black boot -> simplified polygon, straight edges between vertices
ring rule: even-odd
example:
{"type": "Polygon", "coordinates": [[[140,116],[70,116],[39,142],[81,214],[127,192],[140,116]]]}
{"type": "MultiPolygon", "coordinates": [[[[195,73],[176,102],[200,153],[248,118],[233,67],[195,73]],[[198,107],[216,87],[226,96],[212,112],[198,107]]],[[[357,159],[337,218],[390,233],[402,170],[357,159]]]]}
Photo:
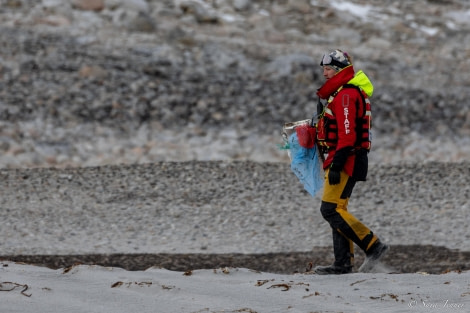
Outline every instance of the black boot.
{"type": "Polygon", "coordinates": [[[353,246],[352,242],[345,237],[340,233],[337,230],[333,229],[332,233],[333,237],[333,241],[335,261],[333,265],[329,266],[317,266],[314,270],[316,274],[324,275],[333,274],[347,274],[352,272],[353,254],[353,246]]]}
{"type": "Polygon", "coordinates": [[[334,275],[352,273],[352,266],[341,266],[333,264],[334,265],[328,266],[318,266],[314,268],[314,272],[317,274],[321,275],[325,275],[336,274],[334,275]]]}
{"type": "Polygon", "coordinates": [[[389,250],[389,246],[380,242],[380,240],[377,240],[373,245],[366,253],[366,257],[363,263],[359,268],[359,272],[371,272],[374,268],[385,255],[388,251],[389,250]]]}

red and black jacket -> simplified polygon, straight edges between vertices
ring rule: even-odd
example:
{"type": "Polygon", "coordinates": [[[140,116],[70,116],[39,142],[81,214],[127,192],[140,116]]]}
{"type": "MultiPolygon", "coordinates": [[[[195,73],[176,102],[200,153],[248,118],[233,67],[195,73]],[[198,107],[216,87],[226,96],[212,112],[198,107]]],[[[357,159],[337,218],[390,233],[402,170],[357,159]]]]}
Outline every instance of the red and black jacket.
{"type": "MultiPolygon", "coordinates": [[[[352,65],[343,69],[330,79],[326,81],[322,87],[318,89],[317,94],[321,99],[327,99],[327,103],[317,125],[317,143],[326,150],[327,154],[323,167],[333,169],[338,171],[343,170],[350,176],[356,176],[354,172],[367,172],[367,152],[370,148],[370,140],[369,136],[370,124],[370,104],[366,94],[357,87],[347,84],[353,79],[355,74],[353,66],[352,65]],[[357,151],[361,152],[361,160],[356,164],[357,151]],[[364,151],[366,160],[364,165],[364,151]],[[363,168],[358,168],[358,165],[362,166],[363,168]]],[[[359,175],[357,180],[365,180],[365,175],[359,175]]]]}

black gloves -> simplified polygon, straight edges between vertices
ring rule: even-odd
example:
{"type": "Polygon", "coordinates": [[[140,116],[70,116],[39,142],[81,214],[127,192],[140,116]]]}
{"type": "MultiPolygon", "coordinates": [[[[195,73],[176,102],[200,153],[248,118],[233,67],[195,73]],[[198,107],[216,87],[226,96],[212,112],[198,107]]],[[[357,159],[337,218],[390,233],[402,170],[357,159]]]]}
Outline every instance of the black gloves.
{"type": "Polygon", "coordinates": [[[328,176],[328,181],[330,185],[336,185],[340,183],[340,171],[336,170],[332,168],[330,168],[328,176]]]}
{"type": "Polygon", "coordinates": [[[344,147],[344,148],[337,150],[335,153],[332,164],[330,166],[328,177],[329,184],[332,185],[336,185],[340,183],[340,173],[343,168],[345,163],[346,163],[348,157],[353,149],[353,147],[344,147]]]}
{"type": "Polygon", "coordinates": [[[353,147],[345,147],[336,151],[332,161],[331,168],[340,172],[342,168],[343,170],[344,165],[351,154],[353,150],[353,147]]]}

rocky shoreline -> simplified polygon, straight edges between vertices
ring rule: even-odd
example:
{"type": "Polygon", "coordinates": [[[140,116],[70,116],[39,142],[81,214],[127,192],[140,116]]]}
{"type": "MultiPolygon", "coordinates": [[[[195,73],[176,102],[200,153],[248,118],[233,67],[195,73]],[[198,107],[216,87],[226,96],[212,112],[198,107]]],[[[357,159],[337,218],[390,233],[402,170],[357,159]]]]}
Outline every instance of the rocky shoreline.
{"type": "Polygon", "coordinates": [[[426,1],[426,5],[398,1],[373,3],[290,0],[277,3],[221,0],[211,1],[182,0],[178,1],[109,0],[105,1],[56,0],[28,1],[7,1],[0,11],[0,97],[0,166],[9,168],[87,166],[197,160],[250,160],[262,162],[285,162],[288,158],[276,146],[283,123],[312,117],[316,107],[315,90],[323,83],[317,59],[333,46],[347,49],[355,57],[357,69],[363,69],[375,84],[375,93],[373,97],[374,151],[370,160],[377,164],[430,161],[458,162],[469,159],[470,115],[467,108],[468,59],[462,46],[469,42],[465,12],[469,7],[466,1],[426,1]]]}

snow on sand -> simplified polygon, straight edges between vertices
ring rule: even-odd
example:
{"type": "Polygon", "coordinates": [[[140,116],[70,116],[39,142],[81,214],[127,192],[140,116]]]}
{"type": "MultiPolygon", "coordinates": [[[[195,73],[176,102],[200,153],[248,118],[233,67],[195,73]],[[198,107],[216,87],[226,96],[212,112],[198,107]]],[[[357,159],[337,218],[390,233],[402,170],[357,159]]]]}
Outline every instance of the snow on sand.
{"type": "Polygon", "coordinates": [[[183,273],[157,268],[151,268],[145,271],[128,271],[118,268],[84,265],[57,270],[36,266],[2,261],[0,265],[0,312],[34,313],[39,312],[100,312],[170,312],[174,313],[197,312],[383,312],[470,312],[470,272],[429,275],[424,273],[400,274],[372,273],[368,274],[358,273],[336,276],[323,276],[307,274],[284,275],[259,272],[241,268],[225,268],[210,270],[198,270],[183,273]]]}

